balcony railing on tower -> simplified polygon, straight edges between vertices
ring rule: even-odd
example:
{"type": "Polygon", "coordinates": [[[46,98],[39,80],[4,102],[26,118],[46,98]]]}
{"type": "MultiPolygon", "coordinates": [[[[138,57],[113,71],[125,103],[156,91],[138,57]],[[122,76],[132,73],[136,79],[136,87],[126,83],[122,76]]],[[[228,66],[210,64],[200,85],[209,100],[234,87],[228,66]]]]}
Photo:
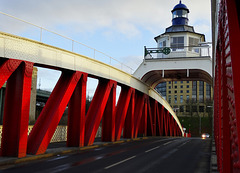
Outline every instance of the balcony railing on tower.
{"type": "Polygon", "coordinates": [[[152,48],[148,48],[144,47],[144,59],[150,59],[169,58],[176,58],[195,57],[210,57],[211,53],[211,46],[208,45],[211,43],[202,43],[204,44],[200,44],[197,46],[182,46],[170,47],[152,48]]]}

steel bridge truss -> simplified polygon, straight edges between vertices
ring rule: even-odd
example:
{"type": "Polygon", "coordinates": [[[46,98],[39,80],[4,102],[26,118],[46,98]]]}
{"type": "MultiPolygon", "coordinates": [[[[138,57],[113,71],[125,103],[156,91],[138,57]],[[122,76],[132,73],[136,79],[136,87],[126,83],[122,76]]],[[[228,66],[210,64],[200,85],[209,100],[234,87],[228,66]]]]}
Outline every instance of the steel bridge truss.
{"type": "Polygon", "coordinates": [[[182,136],[182,132],[177,123],[168,110],[158,102],[147,95],[131,87],[118,83],[115,81],[95,76],[99,81],[97,88],[88,111],[86,112],[86,87],[88,74],[84,72],[61,69],[62,73],[57,83],[46,104],[36,122],[30,134],[28,135],[28,128],[31,88],[32,74],[34,63],[20,60],[12,59],[0,58],[0,89],[7,80],[4,110],[1,149],[1,156],[7,156],[24,157],[28,154],[44,154],[56,129],[65,109],[68,104],[68,123],[67,140],[66,145],[69,147],[80,147],[92,145],[101,121],[102,121],[102,141],[109,141],[111,142],[120,140],[122,133],[124,138],[137,138],[138,135],[149,136],[182,136]],[[121,92],[118,101],[116,105],[116,88],[118,84],[121,88],[121,92]]]}
{"type": "Polygon", "coordinates": [[[239,0],[222,0],[220,4],[219,10],[218,33],[218,40],[216,49],[215,70],[214,102],[214,129],[216,145],[216,151],[218,160],[218,166],[219,172],[240,172],[240,157],[239,153],[240,149],[240,91],[240,82],[239,78],[240,70],[239,66],[240,64],[240,53],[239,49],[240,33],[240,23],[238,14],[240,10],[239,4],[239,0]]]}

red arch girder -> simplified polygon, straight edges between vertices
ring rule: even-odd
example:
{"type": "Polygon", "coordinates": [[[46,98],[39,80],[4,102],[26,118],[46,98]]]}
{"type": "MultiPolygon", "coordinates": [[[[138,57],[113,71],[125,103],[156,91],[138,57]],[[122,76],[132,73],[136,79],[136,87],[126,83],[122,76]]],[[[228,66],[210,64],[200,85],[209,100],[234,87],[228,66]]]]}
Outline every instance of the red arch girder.
{"type": "MultiPolygon", "coordinates": [[[[7,89],[10,91],[14,89],[12,86],[17,86],[22,89],[16,89],[24,98],[21,105],[21,98],[12,99],[13,97],[7,95],[5,98],[9,100],[9,104],[15,101],[20,106],[17,110],[22,110],[24,116],[20,117],[19,126],[20,128],[17,133],[13,127],[17,126],[12,121],[5,120],[3,127],[2,148],[2,155],[7,156],[25,157],[27,153],[40,154],[45,152],[67,105],[69,105],[68,118],[68,123],[67,146],[81,147],[85,145],[92,145],[101,120],[102,120],[102,141],[111,141],[120,140],[119,135],[123,131],[123,137],[128,138],[135,138],[138,134],[149,135],[156,135],[156,127],[158,130],[158,135],[163,135],[164,127],[167,135],[170,125],[169,118],[164,117],[166,111],[164,107],[146,95],[129,87],[121,85],[122,88],[117,107],[116,105],[116,88],[117,82],[110,80],[100,78],[98,86],[89,109],[86,116],[85,112],[87,75],[86,73],[63,70],[60,78],[31,132],[27,141],[27,134],[29,113],[31,82],[33,63],[20,61],[20,60],[5,59],[1,63],[0,70],[1,74],[0,81],[1,86],[8,80],[7,89]],[[16,134],[21,136],[21,141],[13,142],[17,145],[10,146],[9,143],[13,143],[11,140],[16,139],[16,134]],[[7,130],[7,127],[11,127],[11,131],[7,130]],[[14,124],[10,126],[9,122],[14,124]],[[23,107],[24,104],[28,106],[23,107]],[[18,86],[24,86],[22,88],[18,86]]],[[[7,107],[4,112],[4,117],[10,117],[7,107]]]]}
{"type": "Polygon", "coordinates": [[[239,157],[240,145],[240,110],[239,106],[240,100],[240,94],[239,90],[240,84],[239,77],[240,71],[239,67],[240,59],[239,45],[240,35],[240,28],[238,15],[240,10],[239,3],[237,0],[222,0],[220,4],[219,12],[218,31],[218,40],[216,52],[215,69],[215,83],[214,87],[215,91],[214,98],[214,129],[216,145],[216,151],[218,159],[218,164],[219,172],[239,172],[240,168],[240,161],[239,157]]]}
{"type": "Polygon", "coordinates": [[[31,84],[32,77],[33,63],[16,60],[6,60],[0,67],[0,86],[2,86],[7,80],[6,91],[4,109],[3,124],[1,146],[1,156],[11,156],[24,157],[26,156],[28,128],[28,124],[30,104],[31,84]]]}

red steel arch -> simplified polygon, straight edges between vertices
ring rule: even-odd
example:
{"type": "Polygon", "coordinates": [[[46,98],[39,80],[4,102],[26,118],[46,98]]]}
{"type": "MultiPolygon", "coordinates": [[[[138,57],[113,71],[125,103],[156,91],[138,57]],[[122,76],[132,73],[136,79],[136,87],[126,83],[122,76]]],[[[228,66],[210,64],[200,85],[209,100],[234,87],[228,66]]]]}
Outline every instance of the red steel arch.
{"type": "Polygon", "coordinates": [[[219,8],[218,25],[218,38],[216,47],[215,68],[214,105],[214,129],[216,145],[216,150],[218,161],[218,166],[219,172],[240,172],[240,157],[239,153],[240,149],[240,105],[239,107],[240,99],[240,82],[239,78],[240,70],[239,66],[240,62],[239,39],[240,41],[240,23],[239,19],[240,5],[238,0],[221,0],[219,8]]]}
{"type": "Polygon", "coordinates": [[[0,58],[0,88],[7,80],[5,101],[1,149],[1,156],[10,156],[25,157],[27,153],[32,154],[41,154],[45,152],[55,131],[65,109],[67,105],[69,106],[68,119],[67,146],[83,147],[93,144],[101,119],[102,121],[102,141],[116,141],[120,139],[122,130],[124,138],[135,138],[140,134],[147,136],[160,136],[164,135],[169,136],[182,136],[182,132],[176,121],[172,117],[167,109],[158,102],[144,93],[125,85],[115,81],[95,76],[99,81],[96,91],[87,114],[85,109],[86,101],[86,86],[88,74],[83,72],[63,69],[59,69],[62,73],[57,83],[46,104],[36,122],[29,136],[27,134],[29,115],[31,84],[33,67],[34,63],[32,62],[6,58],[0,58]],[[118,103],[116,104],[116,85],[121,86],[121,91],[118,103]]]}

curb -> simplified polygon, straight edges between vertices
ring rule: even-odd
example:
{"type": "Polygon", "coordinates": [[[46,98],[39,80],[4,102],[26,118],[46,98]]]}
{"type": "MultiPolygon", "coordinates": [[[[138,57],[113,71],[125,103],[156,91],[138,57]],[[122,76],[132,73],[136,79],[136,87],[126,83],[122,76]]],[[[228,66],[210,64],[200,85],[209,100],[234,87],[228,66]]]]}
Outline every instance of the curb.
{"type": "Polygon", "coordinates": [[[80,147],[82,148],[75,147],[72,149],[67,149],[62,151],[58,151],[50,153],[47,153],[39,155],[27,155],[26,157],[22,158],[17,158],[13,157],[9,158],[5,158],[7,159],[3,161],[0,161],[0,167],[8,166],[16,164],[20,164],[21,163],[33,161],[37,160],[51,157],[59,155],[63,155],[72,153],[76,153],[82,151],[88,150],[96,148],[99,148],[105,146],[109,146],[122,143],[135,141],[148,139],[151,137],[139,137],[141,138],[127,139],[121,140],[119,141],[103,143],[104,144],[98,144],[90,146],[80,147]]]}

